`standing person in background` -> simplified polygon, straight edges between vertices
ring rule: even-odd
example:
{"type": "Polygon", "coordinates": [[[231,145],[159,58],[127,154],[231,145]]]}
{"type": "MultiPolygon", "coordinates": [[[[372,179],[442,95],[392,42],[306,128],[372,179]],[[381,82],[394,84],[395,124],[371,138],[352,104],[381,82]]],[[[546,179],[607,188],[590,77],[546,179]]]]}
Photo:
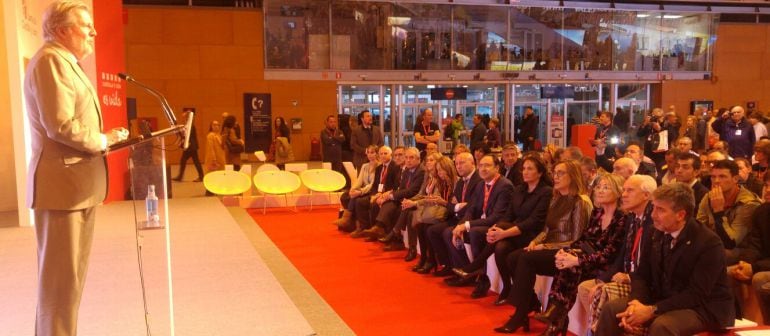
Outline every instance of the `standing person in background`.
{"type": "Polygon", "coordinates": [[[421,157],[425,157],[426,148],[428,144],[437,144],[441,134],[439,127],[433,120],[433,111],[429,108],[427,108],[423,111],[420,122],[414,125],[415,147],[420,151],[421,157]]]}
{"type": "Polygon", "coordinates": [[[753,153],[753,149],[756,139],[753,126],[748,121],[745,117],[745,113],[743,107],[739,106],[735,106],[730,111],[730,119],[725,123],[723,132],[722,139],[728,143],[728,152],[731,157],[735,158],[742,157],[750,159],[753,153]]]}
{"type": "MultiPolygon", "coordinates": [[[[209,132],[206,138],[206,151],[204,157],[205,172],[207,173],[224,169],[226,161],[223,141],[220,133],[221,131],[221,124],[217,121],[212,121],[209,128],[209,132]]],[[[214,195],[210,191],[206,190],[206,195],[209,196],[214,195]]]]}
{"type": "Polygon", "coordinates": [[[360,168],[366,160],[365,150],[369,145],[383,146],[384,143],[382,134],[378,127],[373,127],[372,122],[372,116],[369,110],[363,110],[359,115],[360,126],[352,132],[350,144],[351,148],[353,151],[353,163],[357,170],[360,168]]]}
{"type": "Polygon", "coordinates": [[[768,136],[768,130],[763,122],[764,118],[760,112],[754,110],[748,117],[749,123],[753,126],[756,140],[757,143],[762,137],[768,136]]]}
{"type": "Polygon", "coordinates": [[[612,171],[613,157],[615,154],[615,147],[620,143],[620,130],[612,124],[612,114],[608,111],[604,111],[600,113],[599,121],[594,138],[595,139],[589,140],[591,146],[596,147],[596,163],[602,168],[607,171],[612,171]]]}
{"type": "Polygon", "coordinates": [[[490,119],[489,124],[489,128],[486,135],[486,139],[487,145],[491,148],[500,148],[502,144],[501,143],[501,138],[500,131],[498,127],[500,123],[499,119],[495,117],[490,119]]]}
{"type": "Polygon", "coordinates": [[[487,129],[482,119],[482,115],[476,114],[473,118],[474,127],[471,131],[470,140],[470,148],[471,152],[475,152],[476,149],[483,145],[485,136],[487,132],[487,129]]]}
{"type": "Polygon", "coordinates": [[[45,43],[28,63],[24,85],[24,93],[29,122],[31,147],[27,204],[33,211],[37,244],[38,268],[38,284],[35,335],[77,336],[78,312],[86,277],[93,236],[96,206],[105,200],[108,189],[108,169],[104,154],[109,145],[127,139],[128,131],[122,127],[102,134],[102,118],[99,101],[91,82],[78,64],[93,52],[96,33],[88,6],[79,1],[56,1],[47,7],[42,19],[42,27],[45,43]]]}
{"type": "MultiPolygon", "coordinates": [[[[198,148],[199,148],[196,130],[195,126],[193,121],[190,134],[189,145],[187,149],[183,149],[183,153],[180,162],[179,172],[177,176],[172,180],[178,181],[182,181],[186,167],[187,159],[192,158],[195,167],[198,174],[198,179],[194,180],[194,182],[202,182],[204,177],[203,171],[198,154],[198,148]]],[[[190,111],[185,111],[184,114],[185,118],[190,118],[190,111]]]]}
{"type": "Polygon", "coordinates": [[[535,149],[534,146],[535,141],[537,138],[537,130],[539,122],[539,117],[534,114],[532,107],[528,106],[525,109],[524,116],[519,127],[518,138],[523,144],[523,151],[525,152],[530,151],[535,149]]]}
{"type": "Polygon", "coordinates": [[[241,166],[241,159],[240,155],[243,151],[244,142],[240,137],[240,129],[238,128],[235,116],[229,115],[224,119],[221,136],[222,140],[225,145],[226,155],[226,164],[232,164],[235,171],[239,171],[241,166]],[[239,145],[241,149],[239,153],[234,149],[238,147],[239,145]]]}
{"type": "Polygon", "coordinates": [[[332,169],[340,173],[348,179],[344,171],[342,164],[342,148],[346,138],[342,131],[337,128],[337,117],[334,115],[329,115],[326,119],[326,128],[320,132],[321,141],[323,148],[322,152],[323,156],[323,162],[331,162],[332,169]]]}
{"type": "Polygon", "coordinates": [[[223,170],[226,162],[223,141],[220,133],[221,127],[220,123],[217,121],[212,121],[209,128],[209,132],[207,135],[206,150],[204,160],[205,169],[206,173],[214,171],[223,170]]]}

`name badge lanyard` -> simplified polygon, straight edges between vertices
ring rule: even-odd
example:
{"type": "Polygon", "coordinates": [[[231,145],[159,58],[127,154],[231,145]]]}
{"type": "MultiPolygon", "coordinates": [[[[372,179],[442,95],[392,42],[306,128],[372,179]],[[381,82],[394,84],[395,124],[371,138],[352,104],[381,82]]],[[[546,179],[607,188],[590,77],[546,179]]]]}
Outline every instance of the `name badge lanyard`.
{"type": "Polygon", "coordinates": [[[484,192],[483,207],[482,212],[483,210],[483,216],[486,216],[487,209],[488,205],[488,201],[492,190],[494,185],[499,178],[499,174],[491,183],[487,184],[485,182],[484,188],[484,192]]]}

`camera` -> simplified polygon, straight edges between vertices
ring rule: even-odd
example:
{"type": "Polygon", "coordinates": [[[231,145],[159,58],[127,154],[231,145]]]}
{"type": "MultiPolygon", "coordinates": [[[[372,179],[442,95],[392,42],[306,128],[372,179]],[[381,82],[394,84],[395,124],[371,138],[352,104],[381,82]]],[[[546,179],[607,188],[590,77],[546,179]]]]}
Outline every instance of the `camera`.
{"type": "Polygon", "coordinates": [[[614,136],[610,138],[610,144],[616,145],[614,144],[619,144],[619,142],[620,142],[618,137],[616,136],[614,136]]]}

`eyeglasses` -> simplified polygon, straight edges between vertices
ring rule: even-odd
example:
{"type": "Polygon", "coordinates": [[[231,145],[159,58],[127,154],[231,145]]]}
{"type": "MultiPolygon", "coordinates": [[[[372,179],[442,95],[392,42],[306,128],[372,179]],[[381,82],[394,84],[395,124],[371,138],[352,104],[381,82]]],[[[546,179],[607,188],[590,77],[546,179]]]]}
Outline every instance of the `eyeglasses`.
{"type": "Polygon", "coordinates": [[[563,177],[567,175],[567,172],[565,171],[554,171],[553,174],[554,177],[563,177]]]}

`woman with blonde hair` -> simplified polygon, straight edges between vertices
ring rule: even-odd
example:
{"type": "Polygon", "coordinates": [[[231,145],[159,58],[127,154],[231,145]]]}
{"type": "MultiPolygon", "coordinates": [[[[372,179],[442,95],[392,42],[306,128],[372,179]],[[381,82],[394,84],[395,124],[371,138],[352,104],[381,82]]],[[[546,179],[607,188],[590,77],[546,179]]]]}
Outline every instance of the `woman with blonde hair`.
{"type": "Polygon", "coordinates": [[[390,233],[379,241],[387,244],[384,250],[389,251],[403,250],[403,246],[401,236],[401,230],[408,230],[408,252],[405,261],[410,261],[416,258],[417,235],[411,224],[414,220],[414,214],[419,201],[433,194],[437,189],[436,165],[442,156],[440,153],[434,153],[426,156],[424,164],[426,177],[424,178],[418,194],[409,199],[403,200],[401,204],[401,211],[397,219],[396,224],[390,233]]]}
{"type": "Polygon", "coordinates": [[[561,249],[570,247],[581,235],[589,219],[593,206],[587,194],[579,163],[571,160],[556,163],[553,169],[553,196],[550,203],[543,230],[533,239],[525,249],[519,249],[508,255],[506,262],[509,270],[513,270],[513,282],[516,286],[512,290],[509,300],[517,308],[514,314],[505,325],[494,329],[498,333],[513,333],[520,328],[529,331],[529,325],[528,312],[537,310],[540,306],[533,290],[536,275],[554,276],[557,271],[554,264],[555,257],[561,249]]]}
{"type": "Polygon", "coordinates": [[[445,220],[448,215],[446,207],[452,196],[453,187],[458,178],[453,161],[447,157],[440,156],[435,165],[434,188],[432,193],[417,201],[417,209],[416,214],[422,215],[413,221],[413,225],[419,242],[421,257],[415,271],[421,274],[427,274],[437,267],[438,265],[434,251],[427,236],[427,229],[432,225],[445,220]]]}
{"type": "Polygon", "coordinates": [[[375,176],[374,176],[376,168],[379,164],[378,159],[378,147],[375,145],[371,145],[364,149],[369,162],[363,164],[359,172],[356,180],[348,191],[343,193],[340,198],[340,203],[344,209],[343,213],[341,218],[333,223],[338,226],[339,231],[350,232],[356,229],[354,221],[355,204],[355,198],[368,193],[372,186],[375,176]]]}

